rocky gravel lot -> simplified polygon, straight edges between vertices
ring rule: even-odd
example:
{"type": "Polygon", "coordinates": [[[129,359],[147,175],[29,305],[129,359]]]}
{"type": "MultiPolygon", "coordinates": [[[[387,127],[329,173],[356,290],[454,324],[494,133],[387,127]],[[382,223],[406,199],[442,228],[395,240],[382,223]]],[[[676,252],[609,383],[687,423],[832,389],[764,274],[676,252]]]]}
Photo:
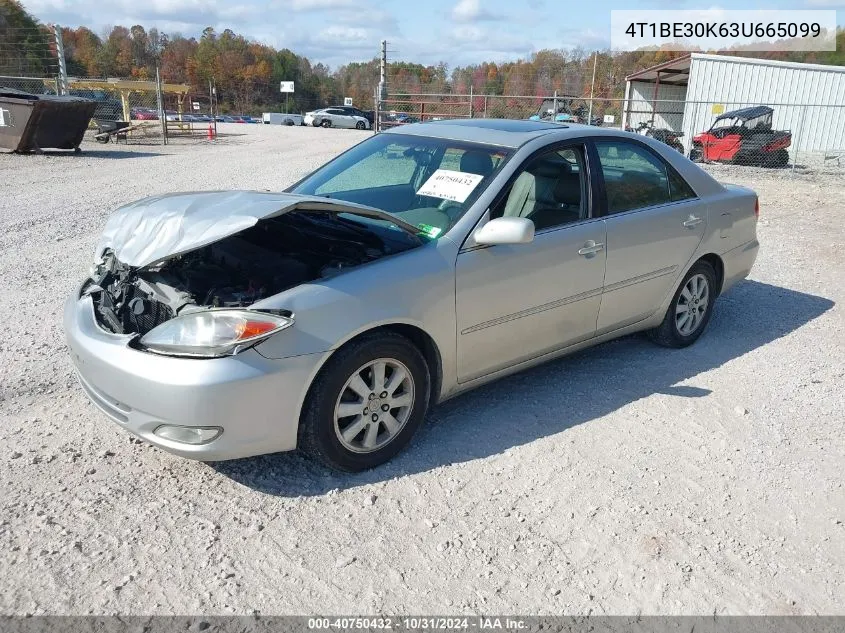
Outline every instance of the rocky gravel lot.
{"type": "Polygon", "coordinates": [[[0,614],[253,614],[364,613],[845,614],[845,225],[845,176],[714,166],[718,178],[757,188],[761,198],[760,255],[751,278],[720,299],[708,330],[696,345],[680,352],[660,349],[638,336],[612,342],[482,388],[438,407],[411,448],[388,466],[356,476],[334,475],[292,453],[210,465],[181,459],[134,441],[90,405],[73,378],[61,331],[62,302],[86,273],[98,232],[111,209],[140,197],[179,190],[281,188],[368,134],[356,131],[233,125],[219,141],[162,147],[85,144],[83,155],[0,156],[0,457],[0,614]]]}

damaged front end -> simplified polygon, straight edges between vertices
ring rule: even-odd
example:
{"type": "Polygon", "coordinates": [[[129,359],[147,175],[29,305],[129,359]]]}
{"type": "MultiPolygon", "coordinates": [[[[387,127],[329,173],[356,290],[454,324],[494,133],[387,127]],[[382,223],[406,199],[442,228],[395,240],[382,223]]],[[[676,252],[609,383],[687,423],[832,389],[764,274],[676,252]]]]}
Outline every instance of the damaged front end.
{"type": "Polygon", "coordinates": [[[328,278],[375,260],[420,245],[420,239],[406,232],[366,223],[331,212],[299,210],[260,220],[253,226],[206,245],[141,266],[132,266],[120,261],[115,250],[106,247],[81,293],[92,297],[97,323],[106,331],[117,334],[135,334],[132,345],[154,352],[172,355],[211,357],[231,354],[293,324],[292,313],[284,310],[247,310],[252,304],[302,284],[328,278]]]}

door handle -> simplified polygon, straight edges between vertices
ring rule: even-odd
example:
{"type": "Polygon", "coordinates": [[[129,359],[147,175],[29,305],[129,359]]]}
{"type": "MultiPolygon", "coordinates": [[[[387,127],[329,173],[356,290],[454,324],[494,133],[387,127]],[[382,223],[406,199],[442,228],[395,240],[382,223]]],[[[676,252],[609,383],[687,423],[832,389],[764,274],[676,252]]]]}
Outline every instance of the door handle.
{"type": "Polygon", "coordinates": [[[579,248],[578,254],[584,256],[589,256],[599,252],[604,249],[604,243],[597,243],[590,239],[580,250],[579,248]]]}
{"type": "Polygon", "coordinates": [[[695,227],[703,221],[702,218],[694,216],[695,215],[690,215],[688,219],[683,222],[683,226],[690,228],[695,227]]]}

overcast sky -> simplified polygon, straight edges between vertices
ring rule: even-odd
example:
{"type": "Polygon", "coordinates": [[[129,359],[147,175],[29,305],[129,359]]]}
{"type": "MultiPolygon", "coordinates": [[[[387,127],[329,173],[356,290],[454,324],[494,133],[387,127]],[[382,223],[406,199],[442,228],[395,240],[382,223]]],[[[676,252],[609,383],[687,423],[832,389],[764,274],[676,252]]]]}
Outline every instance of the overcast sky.
{"type": "MultiPolygon", "coordinates": [[[[526,57],[539,49],[581,46],[589,50],[609,46],[610,9],[632,9],[705,8],[718,4],[708,1],[699,4],[684,0],[594,0],[590,2],[567,2],[563,0],[196,0],[22,0],[25,7],[42,22],[74,27],[84,25],[99,33],[114,24],[154,26],[165,32],[197,37],[207,25],[219,30],[226,28],[278,48],[284,47],[334,67],[347,62],[368,60],[377,55],[380,39],[388,39],[391,58],[428,64],[444,61],[451,67],[483,61],[500,61],[526,57]]],[[[740,7],[731,2],[727,8],[760,9],[837,8],[840,25],[845,17],[845,0],[746,0],[740,7]]]]}

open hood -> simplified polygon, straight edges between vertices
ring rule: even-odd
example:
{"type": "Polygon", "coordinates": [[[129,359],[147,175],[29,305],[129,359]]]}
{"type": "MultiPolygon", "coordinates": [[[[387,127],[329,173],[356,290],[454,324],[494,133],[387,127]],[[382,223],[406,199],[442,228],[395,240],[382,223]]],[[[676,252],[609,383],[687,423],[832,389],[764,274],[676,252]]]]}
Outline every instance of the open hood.
{"type": "Polygon", "coordinates": [[[285,193],[269,193],[253,191],[224,191],[181,193],[146,198],[120,208],[109,217],[97,246],[95,259],[99,259],[106,249],[111,249],[120,262],[129,266],[140,268],[198,249],[250,228],[262,220],[297,210],[325,211],[337,213],[350,213],[387,221],[416,234],[419,229],[385,212],[367,206],[319,197],[285,193]]]}

